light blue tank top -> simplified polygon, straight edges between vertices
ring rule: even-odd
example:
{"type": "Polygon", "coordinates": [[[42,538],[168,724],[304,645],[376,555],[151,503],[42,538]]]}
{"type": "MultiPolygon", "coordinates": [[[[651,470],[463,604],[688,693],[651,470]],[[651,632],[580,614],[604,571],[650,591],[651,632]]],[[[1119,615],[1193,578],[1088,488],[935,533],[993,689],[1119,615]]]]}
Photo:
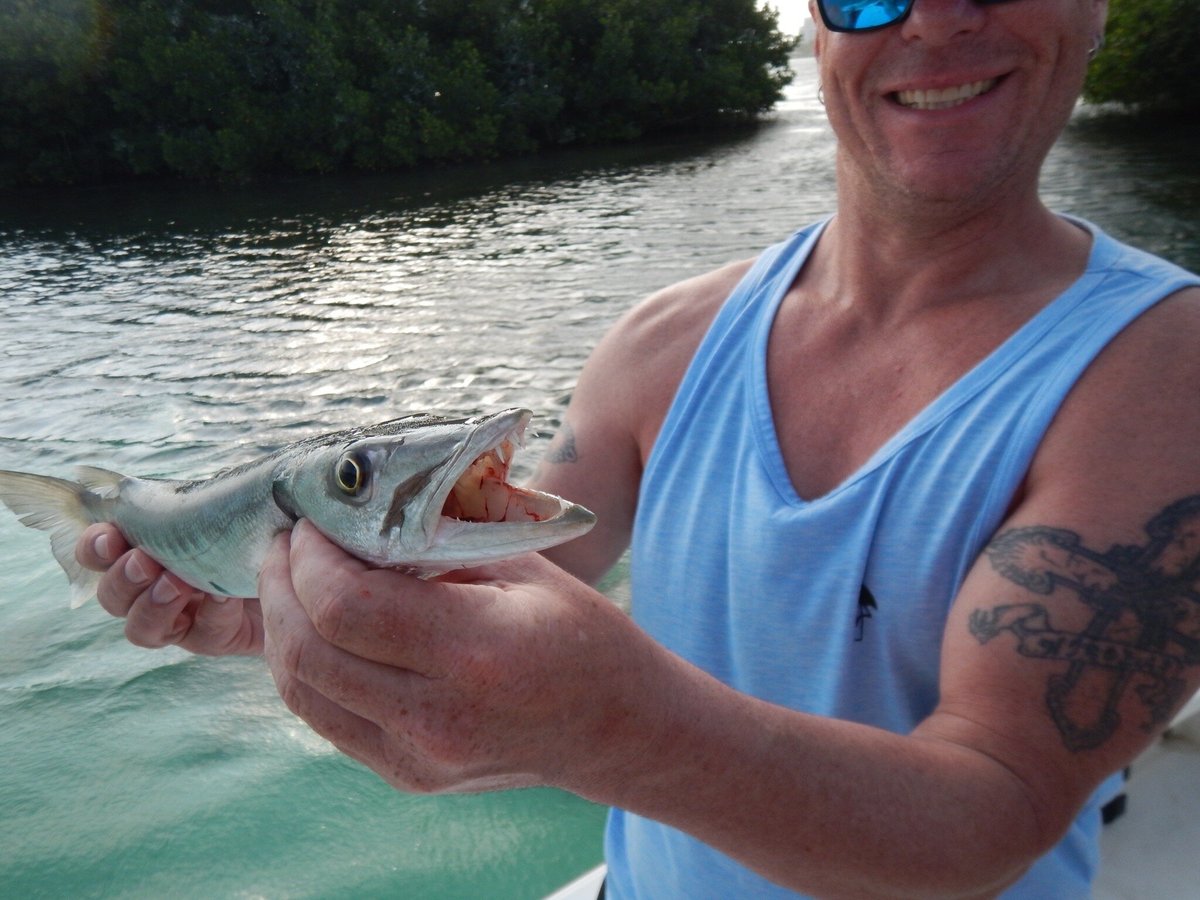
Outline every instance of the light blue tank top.
{"type": "MultiPolygon", "coordinates": [[[[1089,363],[1122,328],[1164,296],[1199,280],[1182,269],[1117,242],[1089,224],[1094,244],[1085,274],[885,443],[860,469],[823,497],[805,501],[794,492],[777,439],[767,389],[766,344],[776,310],[824,227],[821,222],[764,253],[728,298],[694,356],[665,420],[643,477],[633,539],[632,588],[634,618],[656,640],[738,690],[790,708],[908,733],[937,705],[940,644],[949,608],[969,568],[1001,522],[1058,407],[1089,363]]],[[[610,898],[752,898],[793,896],[678,830],[614,809],[606,835],[610,898]]],[[[1114,778],[1092,800],[1061,843],[1003,896],[1010,898],[1086,898],[1098,861],[1099,808],[1120,783],[1114,778]]]]}

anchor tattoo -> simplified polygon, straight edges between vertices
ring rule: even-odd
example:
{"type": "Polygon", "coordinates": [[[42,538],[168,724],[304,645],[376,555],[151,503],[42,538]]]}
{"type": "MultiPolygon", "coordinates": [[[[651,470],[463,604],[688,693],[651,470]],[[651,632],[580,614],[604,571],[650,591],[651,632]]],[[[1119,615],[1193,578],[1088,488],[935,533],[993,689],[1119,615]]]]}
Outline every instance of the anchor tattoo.
{"type": "Polygon", "coordinates": [[[1062,588],[1075,594],[1094,614],[1081,632],[1055,629],[1045,606],[1039,603],[1009,604],[971,613],[969,631],[983,644],[1008,631],[1017,638],[1017,652],[1026,657],[1066,663],[1062,670],[1049,678],[1045,699],[1051,715],[1068,749],[1079,751],[1100,747],[1120,726],[1119,703],[1131,689],[1146,709],[1145,731],[1167,722],[1183,698],[1188,668],[1200,665],[1200,495],[1192,495],[1167,507],[1144,526],[1149,540],[1142,546],[1115,545],[1103,553],[1086,547],[1074,531],[1039,526],[1013,529],[998,535],[985,551],[993,568],[1004,577],[1034,593],[1047,596],[1062,588]],[[1081,687],[1086,678],[1089,689],[1100,688],[1100,702],[1081,687]]]}

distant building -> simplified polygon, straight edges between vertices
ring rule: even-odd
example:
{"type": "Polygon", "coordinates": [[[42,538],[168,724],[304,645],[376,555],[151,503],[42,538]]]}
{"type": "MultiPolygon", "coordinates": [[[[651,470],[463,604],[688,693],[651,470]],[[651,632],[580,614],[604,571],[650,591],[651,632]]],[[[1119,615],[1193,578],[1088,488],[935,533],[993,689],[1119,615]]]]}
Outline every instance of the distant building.
{"type": "Polygon", "coordinates": [[[799,37],[800,41],[799,46],[803,48],[806,52],[811,54],[816,34],[816,27],[814,21],[810,18],[805,18],[799,37]]]}
{"type": "Polygon", "coordinates": [[[797,40],[796,46],[793,50],[793,55],[802,56],[812,56],[816,30],[815,24],[812,19],[806,17],[803,22],[799,31],[795,36],[797,40]]]}

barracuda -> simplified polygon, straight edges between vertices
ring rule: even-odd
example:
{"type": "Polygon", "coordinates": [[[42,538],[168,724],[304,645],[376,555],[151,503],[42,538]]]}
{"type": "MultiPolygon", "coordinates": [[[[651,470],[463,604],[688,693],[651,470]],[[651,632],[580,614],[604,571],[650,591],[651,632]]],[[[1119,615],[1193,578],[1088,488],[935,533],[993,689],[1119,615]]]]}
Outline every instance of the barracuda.
{"type": "Polygon", "coordinates": [[[73,607],[94,596],[96,577],[75,562],[74,545],[85,527],[96,522],[113,522],[134,543],[197,589],[225,596],[255,596],[258,574],[273,537],[303,516],[346,551],[372,564],[429,575],[547,548],[587,533],[596,519],[587,509],[552,495],[517,487],[506,482],[511,460],[532,415],[527,409],[512,409],[489,416],[461,419],[416,415],[302,440],[249,463],[200,480],[184,481],[128,477],[101,468],[79,467],[78,482],[20,472],[0,471],[0,499],[27,526],[49,532],[54,556],[70,578],[73,607]]]}

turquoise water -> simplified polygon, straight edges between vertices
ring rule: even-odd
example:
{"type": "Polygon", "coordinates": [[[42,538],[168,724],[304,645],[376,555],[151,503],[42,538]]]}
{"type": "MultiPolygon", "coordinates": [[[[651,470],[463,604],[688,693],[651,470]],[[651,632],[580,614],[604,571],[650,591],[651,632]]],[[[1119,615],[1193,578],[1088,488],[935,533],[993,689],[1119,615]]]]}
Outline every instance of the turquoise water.
{"type": "MultiPolygon", "coordinates": [[[[819,107],[811,61],[802,59],[789,97],[762,127],[719,140],[662,144],[399,177],[317,179],[231,191],[130,187],[0,200],[0,467],[65,474],[73,464],[94,463],[139,474],[202,475],[305,435],[424,409],[453,413],[526,405],[535,411],[535,434],[517,469],[529,473],[556,426],[586,354],[613,320],[648,291],[753,252],[833,207],[833,147],[819,107]]],[[[312,734],[283,707],[260,660],[202,660],[174,650],[147,652],[124,643],[120,626],[94,605],[72,612],[44,538],[2,515],[0,529],[0,897],[289,897],[538,898],[599,860],[603,810],[549,789],[444,799],[400,795],[312,734]]],[[[1150,137],[1100,126],[1085,111],[1053,154],[1044,181],[1051,203],[1194,268],[1200,268],[1200,180],[1188,138],[1150,137]]],[[[606,586],[619,601],[626,589],[620,570],[606,586]]]]}

